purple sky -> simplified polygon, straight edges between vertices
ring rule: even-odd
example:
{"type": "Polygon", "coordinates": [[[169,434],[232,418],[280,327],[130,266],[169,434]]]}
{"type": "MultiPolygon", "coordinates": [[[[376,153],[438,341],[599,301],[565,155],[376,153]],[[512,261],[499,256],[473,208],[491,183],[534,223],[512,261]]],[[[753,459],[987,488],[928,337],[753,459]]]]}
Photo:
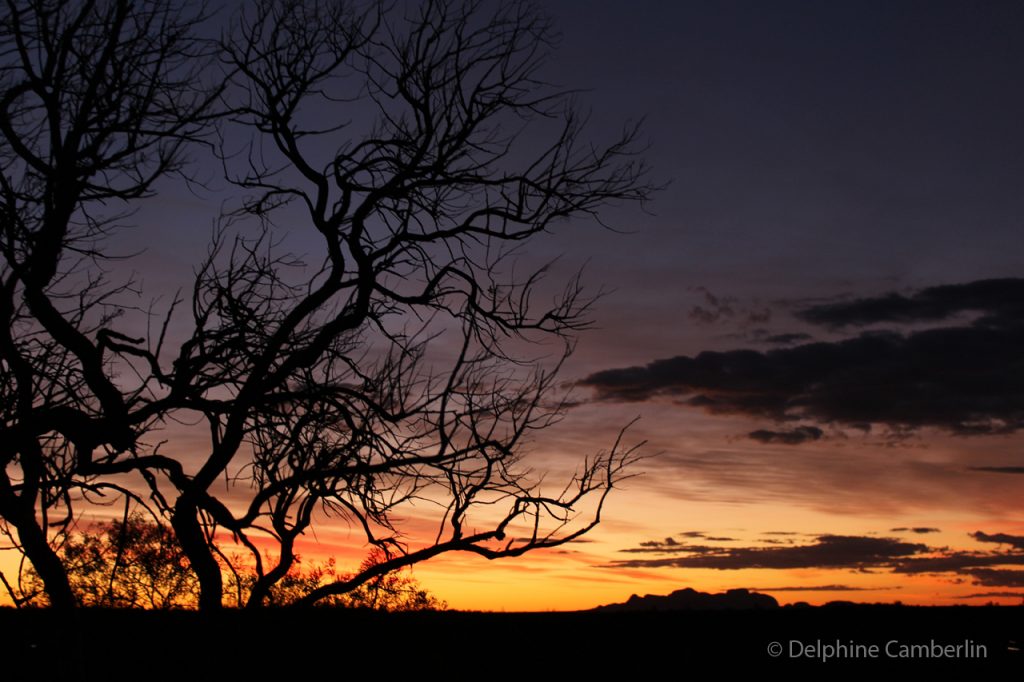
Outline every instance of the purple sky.
{"type": "MultiPolygon", "coordinates": [[[[560,255],[554,281],[586,264],[585,282],[611,292],[592,309],[597,328],[584,334],[565,375],[585,403],[537,442],[538,453],[552,469],[610,443],[620,426],[641,415],[632,437],[650,440],[649,475],[632,482],[595,541],[589,575],[607,574],[614,556],[620,568],[643,568],[709,589],[786,582],[786,589],[850,583],[846,574],[751,574],[721,580],[719,549],[694,550],[684,562],[617,553],[637,546],[693,528],[749,545],[728,550],[730,570],[762,554],[768,532],[806,533],[797,550],[773,557],[771,566],[806,568],[840,548],[843,560],[816,566],[900,568],[940,546],[994,543],[986,533],[1022,540],[1021,486],[1024,371],[1020,363],[1024,247],[1024,87],[1024,4],[1013,2],[628,2],[565,0],[544,5],[563,36],[546,72],[551,82],[575,89],[597,139],[612,137],[626,121],[642,118],[652,181],[666,184],[643,213],[635,205],[611,209],[605,216],[618,233],[581,221],[530,245],[523,257],[538,262],[560,255]],[[935,537],[907,537],[911,527],[939,528],[935,537]]],[[[145,204],[123,250],[148,249],[132,261],[150,297],[188,286],[192,268],[204,253],[224,187],[211,166],[211,186],[194,197],[175,186],[145,204]]],[[[962,576],[975,576],[960,592],[1017,585],[1020,571],[998,582],[991,559],[973,565],[957,555],[962,576]]],[[[289,244],[297,253],[317,248],[297,228],[289,244]]],[[[896,599],[902,584],[891,577],[856,589],[892,589],[896,599]]]]}

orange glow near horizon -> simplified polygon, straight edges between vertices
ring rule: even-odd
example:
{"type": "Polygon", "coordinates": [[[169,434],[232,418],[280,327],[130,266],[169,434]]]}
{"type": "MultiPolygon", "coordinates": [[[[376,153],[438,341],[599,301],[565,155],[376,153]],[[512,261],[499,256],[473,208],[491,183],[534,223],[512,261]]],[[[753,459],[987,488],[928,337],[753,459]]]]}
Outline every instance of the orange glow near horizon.
{"type": "MultiPolygon", "coordinates": [[[[676,463],[672,454],[643,462],[645,473],[628,481],[609,497],[600,525],[580,541],[518,557],[491,561],[465,552],[446,554],[414,566],[413,575],[423,587],[454,609],[490,611],[566,611],[624,602],[632,595],[665,594],[684,588],[713,593],[742,588],[770,594],[782,604],[802,602],[818,605],[831,601],[898,602],[910,605],[1019,604],[1018,590],[985,587],[976,575],[935,572],[897,573],[883,561],[862,568],[819,566],[764,568],[675,567],[668,565],[625,565],[626,560],[669,559],[680,554],[639,549],[671,538],[674,543],[705,548],[700,556],[759,549],[814,546],[823,535],[886,540],[931,548],[930,552],[913,550],[913,558],[927,558],[949,553],[991,552],[1006,549],[991,539],[982,544],[970,534],[1022,536],[1024,531],[1010,477],[987,479],[961,487],[960,507],[949,505],[940,468],[963,453],[961,441],[939,438],[928,449],[908,448],[886,453],[898,474],[899,458],[936,479],[938,495],[901,497],[904,485],[891,474],[877,489],[888,496],[875,509],[851,496],[829,498],[832,488],[806,484],[806,491],[794,487],[798,480],[774,474],[742,497],[739,493],[761,474],[752,466],[741,472],[748,478],[724,479],[714,464],[737,456],[725,449],[687,475],[667,474],[676,463]]],[[[335,519],[324,519],[296,545],[300,569],[334,558],[341,574],[354,570],[369,553],[358,531],[335,519]]],[[[434,509],[426,507],[404,514],[399,527],[410,551],[430,543],[436,530],[434,509]]],[[[587,432],[597,414],[583,414],[582,424],[572,431],[560,425],[543,451],[543,459],[562,468],[574,457],[552,455],[550,448],[603,440],[587,432]]],[[[693,418],[699,437],[685,443],[688,450],[703,452],[731,443],[708,418],[693,418]]],[[[16,580],[18,557],[15,551],[0,552],[0,568],[11,583],[16,580]]],[[[846,446],[821,449],[817,457],[825,464],[853,455],[846,446]]],[[[249,553],[225,534],[219,543],[226,555],[249,553]]],[[[271,540],[254,535],[254,543],[272,557],[276,548],[271,540]]],[[[986,569],[1015,570],[1013,559],[1006,564],[988,563],[986,569]]],[[[823,486],[859,483],[825,480],[823,486]]],[[[871,449],[857,456],[870,463],[871,449]]],[[[0,603],[12,604],[5,590],[0,603]]]]}
{"type": "MultiPolygon", "coordinates": [[[[707,569],[622,569],[605,567],[608,561],[619,558],[617,551],[604,541],[567,546],[563,549],[542,550],[517,558],[491,561],[466,553],[453,553],[417,565],[411,572],[421,585],[453,609],[475,611],[565,611],[589,609],[604,604],[625,602],[631,595],[666,594],[685,587],[712,594],[740,588],[771,594],[782,604],[801,602],[818,605],[837,600],[872,603],[897,601],[907,605],[938,606],[991,603],[1014,605],[1022,603],[1022,597],[997,596],[971,600],[964,596],[984,589],[934,576],[894,576],[886,572],[868,573],[834,569],[747,569],[727,571],[707,569]],[[826,586],[843,583],[856,590],[829,590],[826,586]],[[808,591],[770,589],[776,586],[815,588],[808,591]]],[[[365,548],[330,545],[330,551],[320,551],[329,547],[308,543],[301,548],[301,567],[335,558],[341,571],[355,568],[366,555],[365,548]]],[[[10,552],[0,555],[0,568],[9,579],[17,572],[17,561],[10,552]]],[[[13,604],[6,593],[0,595],[0,604],[13,604]]]]}

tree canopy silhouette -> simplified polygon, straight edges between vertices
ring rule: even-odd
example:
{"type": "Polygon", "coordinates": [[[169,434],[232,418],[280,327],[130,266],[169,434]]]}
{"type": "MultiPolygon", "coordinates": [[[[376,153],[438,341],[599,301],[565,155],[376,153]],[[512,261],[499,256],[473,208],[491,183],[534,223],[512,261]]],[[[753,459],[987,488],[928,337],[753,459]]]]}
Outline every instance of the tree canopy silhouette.
{"type": "Polygon", "coordinates": [[[597,525],[605,498],[637,455],[620,440],[586,460],[555,490],[543,485],[522,460],[528,436],[553,424],[564,412],[555,374],[587,320],[588,299],[577,276],[552,297],[545,264],[526,269],[517,248],[571,218],[592,218],[609,202],[644,200],[652,189],[636,153],[636,126],[602,147],[591,141],[570,96],[546,85],[538,74],[553,43],[552,29],[537,9],[522,3],[439,2],[353,5],[305,0],[256,2],[230,18],[220,41],[208,39],[213,20],[168,0],[12,0],[0,27],[0,211],[3,261],[0,288],[3,437],[0,444],[0,516],[9,537],[31,562],[54,607],[77,603],[59,548],[77,515],[103,496],[124,495],[167,519],[199,589],[199,608],[218,609],[225,600],[225,542],[243,547],[254,576],[245,603],[268,604],[297,561],[296,542],[315,524],[337,517],[357,530],[378,559],[310,587],[296,602],[311,603],[352,592],[399,569],[453,550],[499,559],[571,541],[597,525]],[[190,288],[138,326],[124,314],[136,284],[108,282],[120,225],[160,182],[178,173],[194,179],[210,169],[188,159],[211,148],[234,191],[190,288]],[[170,457],[160,447],[199,420],[203,442],[195,454],[170,457]],[[317,239],[319,256],[298,258],[285,245],[296,230],[317,239]],[[404,533],[399,520],[416,512],[435,524],[429,538],[404,533]]]}
{"type": "MultiPolygon", "coordinates": [[[[75,598],[80,605],[93,607],[169,609],[190,607],[195,601],[198,585],[185,557],[168,527],[148,521],[137,513],[101,525],[91,531],[67,534],[57,552],[66,570],[75,598]]],[[[40,602],[46,595],[39,574],[30,569],[17,601],[33,604],[40,602]]]]}
{"type": "MultiPolygon", "coordinates": [[[[161,610],[193,608],[198,601],[199,585],[170,527],[145,518],[143,514],[126,510],[126,515],[88,530],[67,534],[57,552],[66,570],[76,600],[81,606],[111,608],[141,608],[161,610]]],[[[354,590],[322,600],[318,605],[386,611],[444,610],[448,606],[429,592],[405,569],[381,575],[354,590]]],[[[304,598],[312,591],[327,584],[352,578],[339,572],[334,558],[324,561],[293,565],[285,576],[272,587],[266,602],[276,606],[286,606],[304,598]]],[[[226,598],[228,604],[244,605],[258,579],[253,571],[231,567],[226,598]]],[[[18,606],[46,603],[45,589],[38,573],[29,568],[19,589],[7,586],[18,606]]],[[[368,570],[387,557],[375,548],[358,567],[359,573],[368,570]]]]}

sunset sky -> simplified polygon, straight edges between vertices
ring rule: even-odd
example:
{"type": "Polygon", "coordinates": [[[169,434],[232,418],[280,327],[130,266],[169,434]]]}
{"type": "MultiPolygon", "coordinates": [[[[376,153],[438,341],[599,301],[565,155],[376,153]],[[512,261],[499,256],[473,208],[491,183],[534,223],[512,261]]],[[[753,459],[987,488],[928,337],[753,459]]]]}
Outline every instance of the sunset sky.
{"type": "MultiPolygon", "coordinates": [[[[445,556],[415,568],[419,581],[455,609],[564,610],[624,601],[633,593],[663,594],[685,587],[714,592],[741,587],[770,593],[781,602],[894,601],[917,604],[1019,603],[1024,596],[1024,174],[1024,5],[1017,2],[864,1],[828,2],[562,0],[544,4],[563,38],[544,71],[551,82],[573,89],[597,140],[613,135],[626,121],[642,119],[652,180],[664,186],[646,207],[613,207],[603,215],[614,231],[580,220],[526,246],[524,258],[539,263],[559,255],[553,280],[582,268],[590,291],[606,290],[562,375],[574,404],[559,424],[533,436],[529,464],[555,481],[588,454],[610,447],[622,427],[639,417],[624,437],[648,457],[608,500],[601,525],[581,542],[496,563],[469,556],[445,556]]],[[[131,261],[151,295],[184,286],[206,246],[217,202],[173,187],[145,205],[133,220],[149,229],[127,233],[124,250],[147,249],[131,261]]],[[[304,558],[338,557],[357,564],[365,552],[345,526],[320,526],[301,549],[304,558]]],[[[409,537],[425,531],[425,521],[409,514],[409,537]]],[[[174,454],[190,447],[187,433],[165,447],[174,454]]]]}
{"type": "Polygon", "coordinates": [[[712,591],[743,587],[765,590],[784,602],[842,600],[917,603],[1018,603],[1024,594],[1024,460],[1019,430],[1024,423],[1024,279],[1024,192],[1024,88],[1024,46],[1018,38],[1024,12],[1017,3],[875,2],[698,2],[668,3],[560,2],[553,9],[564,40],[551,65],[555,81],[580,87],[598,126],[644,115],[651,167],[670,184],[650,205],[651,216],[623,210],[611,219],[626,235],[573,226],[551,247],[573,262],[587,261],[588,281],[614,290],[594,311],[599,328],[584,335],[568,372],[582,403],[537,448],[551,459],[608,445],[617,427],[640,415],[629,435],[648,442],[644,473],[611,500],[603,527],[563,555],[530,557],[501,567],[474,561],[419,568],[417,574],[459,606],[557,608],[582,607],[686,587],[712,591]],[[458,570],[458,588],[443,574],[458,570]]]}

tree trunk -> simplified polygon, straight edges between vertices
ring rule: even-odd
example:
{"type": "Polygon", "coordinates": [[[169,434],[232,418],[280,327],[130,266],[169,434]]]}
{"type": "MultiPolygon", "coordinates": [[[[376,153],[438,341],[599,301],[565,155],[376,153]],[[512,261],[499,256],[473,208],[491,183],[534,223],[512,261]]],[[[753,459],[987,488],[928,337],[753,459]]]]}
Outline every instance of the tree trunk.
{"type": "Polygon", "coordinates": [[[63,610],[72,609],[78,605],[71,588],[66,569],[47,541],[44,531],[40,528],[33,515],[21,512],[13,516],[4,515],[16,526],[22,550],[43,582],[51,608],[63,610]]]}
{"type": "Polygon", "coordinates": [[[214,611],[222,609],[223,582],[221,569],[209,547],[203,530],[198,520],[196,506],[183,496],[176,504],[172,520],[172,525],[179,543],[199,581],[200,587],[198,606],[200,611],[214,611]]]}

